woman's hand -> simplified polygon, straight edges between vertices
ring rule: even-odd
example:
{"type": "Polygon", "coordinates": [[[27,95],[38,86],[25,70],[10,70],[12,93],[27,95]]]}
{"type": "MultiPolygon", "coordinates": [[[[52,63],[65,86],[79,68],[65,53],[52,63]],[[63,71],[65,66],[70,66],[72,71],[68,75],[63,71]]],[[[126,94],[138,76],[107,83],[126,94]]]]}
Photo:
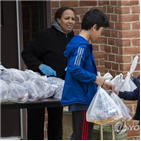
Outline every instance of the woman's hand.
{"type": "Polygon", "coordinates": [[[119,95],[119,91],[118,91],[114,89],[111,91],[113,92],[118,95],[119,95]]]}

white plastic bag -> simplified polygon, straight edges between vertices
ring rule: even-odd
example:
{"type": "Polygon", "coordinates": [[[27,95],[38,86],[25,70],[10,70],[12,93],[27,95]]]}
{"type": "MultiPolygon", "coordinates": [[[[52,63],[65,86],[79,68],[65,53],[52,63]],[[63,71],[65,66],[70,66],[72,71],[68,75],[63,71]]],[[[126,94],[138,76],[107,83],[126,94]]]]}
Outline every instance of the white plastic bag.
{"type": "Polygon", "coordinates": [[[52,86],[52,85],[48,83],[43,79],[41,77],[37,77],[39,78],[36,78],[34,82],[37,87],[38,87],[38,91],[37,92],[39,96],[40,99],[43,99],[51,97],[55,94],[55,90],[52,86]]]}
{"type": "Polygon", "coordinates": [[[5,103],[9,101],[8,98],[9,92],[9,88],[6,82],[0,79],[0,103],[5,103]]]}
{"type": "Polygon", "coordinates": [[[138,60],[138,56],[135,56],[134,60],[133,61],[129,72],[128,72],[123,84],[120,90],[120,91],[124,92],[125,91],[134,91],[137,87],[131,79],[130,80],[131,75],[134,71],[137,65],[138,60]]]}
{"type": "Polygon", "coordinates": [[[88,122],[92,122],[97,124],[104,125],[111,123],[113,123],[119,120],[123,117],[119,108],[111,98],[105,90],[100,87],[98,87],[98,90],[91,102],[86,113],[86,119],[88,122]]]}
{"type": "Polygon", "coordinates": [[[123,75],[121,72],[120,74],[114,77],[111,81],[111,83],[115,85],[115,90],[118,90],[118,92],[121,88],[124,82],[123,75]]]}
{"type": "Polygon", "coordinates": [[[9,101],[9,102],[24,103],[28,101],[28,92],[26,88],[19,83],[15,82],[11,83],[9,85],[9,99],[8,97],[9,101]]]}
{"type": "Polygon", "coordinates": [[[23,83],[23,87],[24,85],[27,89],[28,93],[28,101],[36,101],[40,99],[39,94],[38,93],[39,89],[35,84],[34,82],[30,81],[26,81],[23,83]]]}
{"type": "Polygon", "coordinates": [[[130,110],[129,109],[117,95],[113,92],[112,91],[111,95],[110,95],[113,100],[117,105],[120,109],[123,116],[123,119],[126,120],[131,120],[132,118],[130,115],[130,110]]]}
{"type": "Polygon", "coordinates": [[[64,84],[64,80],[60,78],[54,77],[48,77],[47,79],[47,83],[51,84],[54,88],[55,89],[55,93],[53,97],[59,99],[63,98],[62,97],[62,95],[64,84]]]}

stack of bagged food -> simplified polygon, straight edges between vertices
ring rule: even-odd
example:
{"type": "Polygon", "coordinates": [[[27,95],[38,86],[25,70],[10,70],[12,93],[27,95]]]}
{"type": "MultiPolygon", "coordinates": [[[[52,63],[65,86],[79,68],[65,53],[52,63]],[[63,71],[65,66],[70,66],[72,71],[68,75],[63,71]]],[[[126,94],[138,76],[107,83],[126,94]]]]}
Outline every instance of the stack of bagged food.
{"type": "Polygon", "coordinates": [[[1,64],[0,67],[0,97],[1,97],[0,101],[1,103],[10,102],[24,103],[28,101],[35,101],[51,97],[55,97],[56,98],[61,99],[62,92],[63,88],[64,80],[63,80],[59,78],[42,76],[41,75],[30,70],[26,70],[24,71],[12,68],[8,69],[4,68],[1,64]]]}

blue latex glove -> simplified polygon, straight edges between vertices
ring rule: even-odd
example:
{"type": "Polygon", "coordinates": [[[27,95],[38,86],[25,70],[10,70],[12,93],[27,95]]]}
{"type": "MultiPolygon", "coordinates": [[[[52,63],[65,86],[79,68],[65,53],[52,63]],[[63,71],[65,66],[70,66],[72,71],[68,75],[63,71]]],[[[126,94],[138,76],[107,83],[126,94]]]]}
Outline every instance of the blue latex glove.
{"type": "Polygon", "coordinates": [[[51,67],[44,64],[42,64],[39,69],[46,75],[49,76],[54,76],[52,75],[56,76],[56,71],[54,71],[51,67]]]}

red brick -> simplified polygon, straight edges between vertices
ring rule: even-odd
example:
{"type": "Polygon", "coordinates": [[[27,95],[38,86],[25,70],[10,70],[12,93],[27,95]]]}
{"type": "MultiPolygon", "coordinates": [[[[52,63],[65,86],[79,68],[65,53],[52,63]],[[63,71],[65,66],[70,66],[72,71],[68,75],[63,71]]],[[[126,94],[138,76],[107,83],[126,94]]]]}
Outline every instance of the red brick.
{"type": "Polygon", "coordinates": [[[125,71],[129,71],[130,70],[131,64],[120,64],[120,70],[125,71]]]}
{"type": "Polygon", "coordinates": [[[133,6],[132,9],[132,13],[140,13],[140,6],[133,6]]]}
{"type": "Polygon", "coordinates": [[[84,14],[90,9],[87,8],[73,8],[76,14],[84,14]]]}
{"type": "Polygon", "coordinates": [[[112,38],[108,38],[108,44],[110,45],[114,45],[114,39],[112,38]]]}
{"type": "Polygon", "coordinates": [[[112,47],[112,53],[114,53],[118,54],[119,53],[118,49],[119,51],[118,47],[112,47]]]}
{"type": "Polygon", "coordinates": [[[111,30],[111,37],[118,37],[118,32],[113,30],[111,30]]]}
{"type": "Polygon", "coordinates": [[[98,5],[97,1],[86,1],[82,0],[84,1],[80,0],[80,6],[97,6],[98,5]]]}
{"type": "Polygon", "coordinates": [[[119,30],[117,29],[122,30],[129,30],[130,28],[130,23],[115,23],[115,29],[116,29],[119,30]]]}
{"type": "Polygon", "coordinates": [[[112,63],[112,70],[117,70],[115,71],[119,70],[118,64],[116,63],[112,63]]]}
{"type": "Polygon", "coordinates": [[[113,6],[107,6],[107,13],[113,13],[113,6]]]}
{"type": "Polygon", "coordinates": [[[140,22],[135,22],[132,24],[132,28],[135,29],[140,29],[140,22]]]}
{"type": "Polygon", "coordinates": [[[104,0],[103,3],[105,5],[109,5],[109,0],[104,0]]]}
{"type": "Polygon", "coordinates": [[[99,45],[94,44],[93,47],[93,51],[100,51],[99,46],[99,45]]]}
{"type": "Polygon", "coordinates": [[[108,37],[110,36],[110,30],[105,30],[104,33],[105,36],[108,37]]]}
{"type": "Polygon", "coordinates": [[[130,47],[128,48],[122,48],[122,53],[125,54],[138,54],[140,51],[140,47],[130,47]]]}
{"type": "Polygon", "coordinates": [[[111,21],[117,21],[117,15],[111,15],[111,21]]]}
{"type": "Polygon", "coordinates": [[[113,55],[109,54],[109,60],[111,61],[115,61],[115,55],[113,55]]]}
{"type": "Polygon", "coordinates": [[[105,65],[105,59],[100,59],[100,65],[105,65]]]}
{"type": "Polygon", "coordinates": [[[129,7],[116,7],[115,9],[115,13],[118,14],[129,14],[130,12],[130,11],[129,7]]]}
{"type": "Polygon", "coordinates": [[[81,24],[79,23],[75,23],[74,28],[75,29],[81,29],[81,24]]]}
{"type": "Polygon", "coordinates": [[[65,7],[63,6],[67,7],[65,6],[72,7],[77,7],[78,5],[78,1],[70,1],[66,0],[68,1],[60,1],[60,7],[65,7]]]}
{"type": "Polygon", "coordinates": [[[59,7],[59,1],[51,1],[51,7],[59,7]]]}
{"type": "Polygon", "coordinates": [[[109,27],[110,29],[114,29],[114,25],[115,23],[110,21],[109,23],[109,27]]]}
{"type": "Polygon", "coordinates": [[[96,39],[94,43],[105,43],[105,38],[104,37],[100,37],[96,39]]]}
{"type": "Polygon", "coordinates": [[[105,66],[103,67],[98,67],[97,70],[101,72],[99,73],[105,73],[105,66]]]}
{"type": "Polygon", "coordinates": [[[131,62],[131,56],[116,56],[116,62],[120,62],[129,63],[131,62]]]}
{"type": "Polygon", "coordinates": [[[103,52],[94,52],[95,59],[96,58],[105,58],[105,53],[103,52]]]}
{"type": "Polygon", "coordinates": [[[113,0],[111,1],[111,5],[117,5],[117,1],[113,0]]]}
{"type": "Polygon", "coordinates": [[[104,2],[103,4],[103,1],[99,0],[101,1],[98,1],[98,5],[101,6],[103,6],[104,2]]]}
{"type": "Polygon", "coordinates": [[[139,33],[140,35],[139,31],[119,31],[119,38],[135,38],[140,36],[139,33]]]}
{"type": "Polygon", "coordinates": [[[120,0],[122,1],[118,1],[118,5],[121,6],[119,5],[125,6],[123,5],[127,6],[134,5],[138,5],[139,3],[139,1],[137,0],[120,0]]]}
{"type": "Polygon", "coordinates": [[[106,44],[105,48],[105,52],[111,53],[111,46],[107,46],[106,44]]]}
{"type": "Polygon", "coordinates": [[[140,39],[132,39],[132,45],[135,46],[140,46],[140,39]]]}
{"type": "Polygon", "coordinates": [[[135,21],[139,21],[139,15],[119,15],[119,21],[122,22],[128,22],[135,21]]]}

